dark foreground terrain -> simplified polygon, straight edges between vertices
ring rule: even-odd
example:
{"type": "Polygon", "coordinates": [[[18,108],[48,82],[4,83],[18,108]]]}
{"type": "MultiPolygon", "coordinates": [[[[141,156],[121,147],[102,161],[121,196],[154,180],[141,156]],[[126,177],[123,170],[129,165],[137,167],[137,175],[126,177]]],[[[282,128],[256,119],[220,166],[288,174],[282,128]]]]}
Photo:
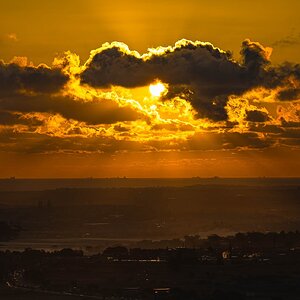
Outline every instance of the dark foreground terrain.
{"type": "Polygon", "coordinates": [[[300,185],[300,179],[223,179],[217,178],[205,179],[194,178],[190,179],[94,179],[60,180],[0,180],[0,299],[149,299],[195,300],[200,299],[300,299],[300,185]]]}
{"type": "Polygon", "coordinates": [[[300,291],[300,232],[293,232],[269,233],[265,234],[252,232],[243,234],[239,233],[233,236],[223,237],[212,235],[206,239],[202,239],[198,236],[187,236],[182,240],[184,244],[194,243],[194,248],[175,248],[155,249],[127,248],[122,246],[110,247],[106,249],[100,254],[89,256],[84,255],[82,251],[67,249],[51,252],[28,249],[22,252],[14,252],[8,251],[0,253],[1,275],[1,282],[0,295],[5,299],[74,299],[78,298],[91,299],[176,299],[184,300],[221,299],[299,299],[300,291]]]}

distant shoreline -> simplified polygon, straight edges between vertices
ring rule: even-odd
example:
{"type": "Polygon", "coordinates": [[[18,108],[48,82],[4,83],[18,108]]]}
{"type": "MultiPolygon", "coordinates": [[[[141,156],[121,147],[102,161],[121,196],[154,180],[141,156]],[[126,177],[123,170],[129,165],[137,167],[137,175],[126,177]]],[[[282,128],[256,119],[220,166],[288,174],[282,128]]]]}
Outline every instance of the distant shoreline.
{"type": "Polygon", "coordinates": [[[169,178],[131,178],[123,177],[101,178],[22,178],[0,178],[0,191],[36,191],[56,189],[67,188],[129,188],[158,187],[180,187],[208,185],[243,186],[300,186],[300,177],[244,177],[240,178],[226,177],[213,177],[169,178]]]}

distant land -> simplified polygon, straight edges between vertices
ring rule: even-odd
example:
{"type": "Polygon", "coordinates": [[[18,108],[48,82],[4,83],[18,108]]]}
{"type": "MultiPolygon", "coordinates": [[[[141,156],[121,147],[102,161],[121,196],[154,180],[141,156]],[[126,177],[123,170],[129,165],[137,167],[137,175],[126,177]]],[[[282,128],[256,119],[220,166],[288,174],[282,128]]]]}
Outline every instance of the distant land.
{"type": "Polygon", "coordinates": [[[213,185],[248,186],[300,186],[300,178],[290,177],[286,178],[272,177],[238,178],[223,178],[215,176],[217,177],[203,178],[204,177],[181,178],[129,178],[125,177],[107,178],[51,178],[37,179],[27,178],[6,178],[0,179],[0,191],[38,191],[65,188],[106,188],[135,187],[181,187],[199,185],[213,185]]]}

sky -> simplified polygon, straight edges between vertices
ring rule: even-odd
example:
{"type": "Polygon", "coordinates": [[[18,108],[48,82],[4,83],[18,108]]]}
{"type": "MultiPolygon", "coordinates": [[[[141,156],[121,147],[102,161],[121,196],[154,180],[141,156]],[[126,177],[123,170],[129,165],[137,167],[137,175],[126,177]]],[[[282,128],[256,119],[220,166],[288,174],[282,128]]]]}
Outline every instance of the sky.
{"type": "Polygon", "coordinates": [[[219,1],[194,0],[128,1],[70,0],[60,1],[14,0],[0,1],[0,177],[139,177],[207,177],[300,176],[300,25],[298,0],[274,1],[219,1]]]}

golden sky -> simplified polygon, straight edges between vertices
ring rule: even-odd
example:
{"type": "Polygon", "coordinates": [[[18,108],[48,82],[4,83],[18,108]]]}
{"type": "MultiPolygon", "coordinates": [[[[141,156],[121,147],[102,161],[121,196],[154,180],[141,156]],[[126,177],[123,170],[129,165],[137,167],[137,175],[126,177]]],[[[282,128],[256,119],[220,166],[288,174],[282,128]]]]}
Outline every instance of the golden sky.
{"type": "Polygon", "coordinates": [[[264,44],[275,48],[272,60],[278,62],[287,59],[298,62],[300,53],[299,32],[300,20],[299,16],[300,4],[299,0],[257,0],[249,1],[227,0],[194,0],[180,1],[176,0],[144,1],[130,0],[126,1],[78,0],[56,0],[48,1],[28,0],[24,1],[14,0],[7,1],[0,0],[0,22],[1,54],[3,59],[7,60],[16,55],[29,57],[34,63],[51,63],[55,55],[66,50],[70,50],[78,54],[85,60],[88,56],[90,50],[98,48],[104,42],[120,41],[126,43],[133,49],[143,52],[152,47],[172,45],[178,40],[184,38],[192,40],[208,41],[223,49],[232,51],[238,56],[241,41],[247,38],[259,41],[264,44]]]}
{"type": "Polygon", "coordinates": [[[141,177],[237,176],[300,176],[300,68],[298,64],[300,60],[300,4],[299,0],[275,1],[169,1],[98,1],[94,0],[36,1],[0,1],[0,176],[35,177],[105,177],[118,176],[141,177]]]}

